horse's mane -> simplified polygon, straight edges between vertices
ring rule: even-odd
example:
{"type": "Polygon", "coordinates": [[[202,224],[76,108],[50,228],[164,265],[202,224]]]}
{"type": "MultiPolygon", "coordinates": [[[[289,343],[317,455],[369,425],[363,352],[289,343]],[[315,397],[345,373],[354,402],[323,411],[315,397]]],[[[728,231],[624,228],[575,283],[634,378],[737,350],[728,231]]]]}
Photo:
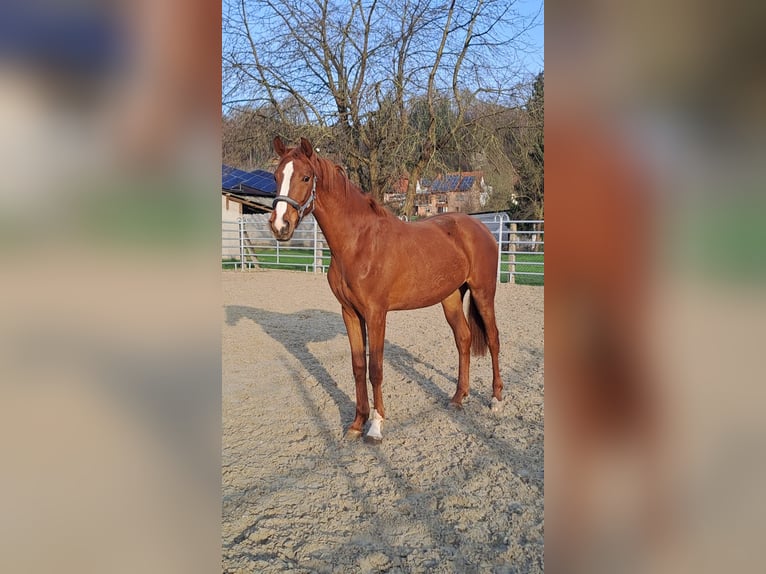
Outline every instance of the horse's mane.
{"type": "Polygon", "coordinates": [[[353,194],[357,194],[363,198],[368,204],[372,211],[379,217],[394,217],[392,213],[384,207],[372,196],[362,191],[360,187],[353,183],[349,178],[345,169],[341,166],[332,162],[325,158],[318,158],[334,167],[336,175],[342,177],[344,181],[344,190],[346,195],[353,194]]]}

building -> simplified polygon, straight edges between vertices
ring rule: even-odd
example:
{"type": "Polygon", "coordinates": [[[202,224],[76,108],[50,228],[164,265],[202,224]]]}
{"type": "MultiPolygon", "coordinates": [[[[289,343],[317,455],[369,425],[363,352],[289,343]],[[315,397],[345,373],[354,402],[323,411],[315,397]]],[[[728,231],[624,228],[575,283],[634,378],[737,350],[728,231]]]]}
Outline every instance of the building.
{"type": "MultiPolygon", "coordinates": [[[[492,187],[486,184],[481,171],[474,171],[445,174],[434,179],[423,178],[416,183],[416,197],[415,201],[416,215],[422,217],[448,212],[470,212],[477,211],[484,207],[492,191],[492,187]]],[[[396,212],[404,206],[409,180],[403,177],[393,185],[390,191],[384,194],[384,204],[396,212]]]]}
{"type": "Polygon", "coordinates": [[[468,213],[479,210],[485,205],[492,190],[484,181],[483,172],[476,171],[472,172],[463,172],[446,174],[438,177],[431,181],[424,179],[419,182],[415,203],[417,216],[422,217],[448,212],[459,212],[468,213]]]}
{"type": "Polygon", "coordinates": [[[276,182],[272,173],[262,170],[257,170],[249,172],[223,164],[222,169],[222,221],[235,221],[244,215],[255,213],[266,213],[272,211],[272,203],[276,193],[276,182]]]}
{"type": "MultiPolygon", "coordinates": [[[[386,191],[383,196],[383,204],[396,213],[402,209],[405,203],[409,180],[408,178],[401,178],[392,185],[389,191],[386,191]]],[[[419,186],[419,181],[417,185],[419,186]]]]}

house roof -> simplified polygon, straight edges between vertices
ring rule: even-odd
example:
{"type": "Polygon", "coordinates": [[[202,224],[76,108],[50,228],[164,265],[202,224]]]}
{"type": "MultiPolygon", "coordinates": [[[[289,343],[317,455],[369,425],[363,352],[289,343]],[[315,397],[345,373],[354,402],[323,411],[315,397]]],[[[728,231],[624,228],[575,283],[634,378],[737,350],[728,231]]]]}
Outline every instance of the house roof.
{"type": "Polygon", "coordinates": [[[442,192],[465,191],[469,190],[477,180],[481,180],[482,172],[463,172],[447,174],[436,178],[430,183],[429,192],[442,192]]]}
{"type": "Polygon", "coordinates": [[[392,193],[406,193],[408,188],[409,182],[409,178],[400,178],[394,182],[394,183],[391,187],[392,193]]]}
{"type": "Polygon", "coordinates": [[[223,195],[228,198],[234,201],[250,207],[257,211],[267,213],[273,210],[272,207],[272,201],[264,197],[248,195],[250,196],[235,194],[224,190],[223,195]]]}
{"type": "Polygon", "coordinates": [[[239,195],[252,196],[263,196],[272,197],[276,195],[276,182],[273,174],[263,170],[246,171],[222,164],[222,189],[225,190],[235,192],[239,195]]]}

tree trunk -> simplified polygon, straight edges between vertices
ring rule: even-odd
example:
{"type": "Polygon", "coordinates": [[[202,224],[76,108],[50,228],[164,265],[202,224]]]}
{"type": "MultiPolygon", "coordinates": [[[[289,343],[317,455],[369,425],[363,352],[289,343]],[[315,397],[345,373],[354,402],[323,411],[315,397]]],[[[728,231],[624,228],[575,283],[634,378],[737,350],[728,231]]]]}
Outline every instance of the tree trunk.
{"type": "Polygon", "coordinates": [[[371,148],[369,155],[369,171],[370,185],[369,192],[376,200],[382,203],[383,199],[383,190],[380,185],[379,180],[379,152],[377,148],[371,148]]]}
{"type": "Polygon", "coordinates": [[[417,184],[420,178],[422,172],[422,168],[419,162],[410,172],[407,193],[407,194],[403,210],[404,214],[409,218],[413,215],[415,205],[417,184]]]}

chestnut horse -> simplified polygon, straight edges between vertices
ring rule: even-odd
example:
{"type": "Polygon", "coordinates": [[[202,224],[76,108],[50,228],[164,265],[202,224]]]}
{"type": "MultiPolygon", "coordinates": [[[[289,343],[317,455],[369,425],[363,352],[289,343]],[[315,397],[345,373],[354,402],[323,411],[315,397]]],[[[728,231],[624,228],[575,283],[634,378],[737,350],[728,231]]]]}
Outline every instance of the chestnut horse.
{"type": "Polygon", "coordinates": [[[493,370],[492,410],[499,410],[503,385],[498,364],[499,339],[494,310],[498,248],[494,238],[484,224],[465,214],[448,213],[411,223],[401,221],[350,181],[341,167],[317,155],[308,140],[302,137],[300,146],[288,149],[277,136],[272,145],[281,158],[275,172],[278,193],[270,219],[271,230],[279,241],[288,241],[304,216],[313,212],[332,253],[328,276],[330,287],[340,304],[350,343],[356,391],[356,416],[348,431],[348,436],[359,437],[370,415],[366,381],[368,339],[369,343],[369,373],[373,394],[373,414],[365,441],[381,441],[380,425],[385,416],[381,387],[386,315],[388,311],[422,308],[441,302],[447,320],[453,331],[459,355],[457,389],[449,404],[460,409],[469,392],[469,362],[471,353],[484,355],[489,347],[493,370]]]}

